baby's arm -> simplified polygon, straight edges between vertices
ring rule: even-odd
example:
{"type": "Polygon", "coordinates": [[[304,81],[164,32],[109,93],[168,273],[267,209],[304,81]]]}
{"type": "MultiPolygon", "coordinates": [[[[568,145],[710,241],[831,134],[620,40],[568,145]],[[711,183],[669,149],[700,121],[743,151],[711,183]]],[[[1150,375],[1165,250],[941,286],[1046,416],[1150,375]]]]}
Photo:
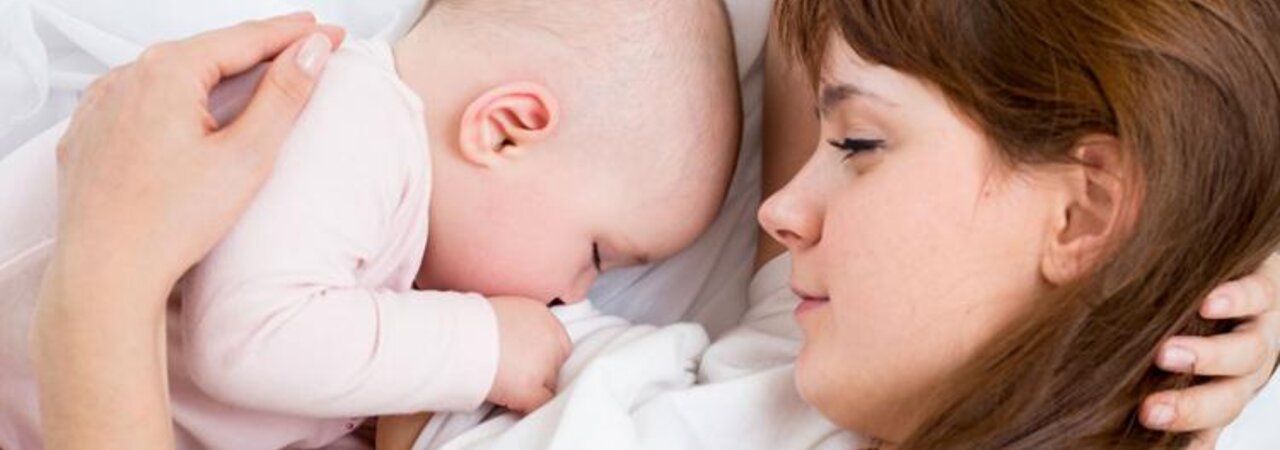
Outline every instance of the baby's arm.
{"type": "Polygon", "coordinates": [[[319,286],[260,288],[247,286],[237,292],[207,296],[184,321],[185,361],[193,381],[214,398],[236,405],[266,411],[314,417],[349,417],[434,410],[466,410],[478,406],[488,395],[497,370],[498,345],[497,326],[487,302],[482,297],[448,293],[405,293],[319,286]]]}
{"type": "Polygon", "coordinates": [[[422,253],[427,198],[422,186],[427,182],[414,173],[426,163],[403,150],[411,116],[378,112],[398,99],[378,101],[378,89],[325,88],[325,82],[346,82],[358,86],[371,84],[365,79],[356,79],[350,64],[337,57],[281,154],[273,175],[233,230],[191,274],[182,292],[182,360],[193,381],[214,398],[231,404],[271,412],[330,418],[473,408],[485,399],[496,374],[499,348],[496,317],[488,301],[481,296],[446,292],[415,292],[407,289],[422,253]],[[369,280],[396,279],[403,285],[392,289],[371,289],[369,280]]]}
{"type": "Polygon", "coordinates": [[[351,53],[335,53],[315,94],[281,152],[272,176],[232,231],[192,273],[184,285],[181,324],[184,344],[178,357],[195,384],[219,401],[262,411],[329,418],[472,409],[486,399],[525,411],[541,403],[544,378],[553,378],[568,349],[563,330],[541,303],[448,292],[416,292],[409,289],[424,250],[431,174],[418,113],[396,109],[406,107],[401,89],[385,84],[386,75],[361,64],[351,53]]]}
{"type": "Polygon", "coordinates": [[[193,380],[209,394],[222,401],[254,409],[314,417],[343,417],[473,409],[485,400],[526,412],[549,400],[548,380],[553,380],[570,347],[562,327],[542,303],[519,298],[441,292],[360,288],[357,280],[383,239],[376,231],[383,227],[377,201],[336,201],[324,196],[274,196],[281,195],[268,185],[261,200],[191,276],[183,291],[184,360],[193,380]]]}
{"type": "Polygon", "coordinates": [[[420,414],[393,416],[385,416],[378,418],[375,445],[375,450],[410,450],[421,432],[432,417],[432,413],[418,413],[420,414]]]}

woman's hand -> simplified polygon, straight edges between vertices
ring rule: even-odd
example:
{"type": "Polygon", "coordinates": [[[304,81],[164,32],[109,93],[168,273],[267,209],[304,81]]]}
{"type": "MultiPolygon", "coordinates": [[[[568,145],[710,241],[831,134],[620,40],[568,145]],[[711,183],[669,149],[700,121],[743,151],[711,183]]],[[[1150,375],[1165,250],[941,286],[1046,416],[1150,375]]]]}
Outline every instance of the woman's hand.
{"type": "Polygon", "coordinates": [[[269,174],[277,151],[309,96],[315,78],[330,51],[343,36],[339,29],[316,25],[311,15],[304,13],[266,21],[251,22],[176,42],[159,44],[145,51],[135,63],[111,71],[88,89],[59,147],[62,212],[59,239],[67,249],[85,250],[111,259],[94,263],[108,263],[148,274],[162,274],[172,281],[206,253],[226,233],[269,174]],[[272,56],[276,58],[243,115],[224,129],[218,129],[206,106],[209,92],[220,79],[239,73],[272,56]]]}
{"type": "Polygon", "coordinates": [[[1220,286],[1208,298],[1199,312],[1205,319],[1239,319],[1246,320],[1231,333],[1204,337],[1177,336],[1163,343],[1156,364],[1167,371],[1217,377],[1214,381],[1179,391],[1161,392],[1148,397],[1143,405],[1141,418],[1148,428],[1176,431],[1201,431],[1198,437],[1199,448],[1211,448],[1221,430],[1239,415],[1248,403],[1273,375],[1280,352],[1280,296],[1276,287],[1280,285],[1280,255],[1272,255],[1255,274],[1220,286]]]}
{"type": "Polygon", "coordinates": [[[269,174],[277,152],[306,101],[330,51],[344,37],[341,29],[318,25],[310,14],[303,13],[270,20],[253,22],[149,48],[137,62],[111,71],[89,88],[59,145],[60,207],[58,242],[46,274],[35,322],[35,359],[46,448],[140,449],[168,448],[174,445],[169,415],[165,371],[164,304],[173,283],[229,230],[269,174]],[[219,80],[275,57],[242,117],[219,130],[207,109],[208,94],[219,80]]]}

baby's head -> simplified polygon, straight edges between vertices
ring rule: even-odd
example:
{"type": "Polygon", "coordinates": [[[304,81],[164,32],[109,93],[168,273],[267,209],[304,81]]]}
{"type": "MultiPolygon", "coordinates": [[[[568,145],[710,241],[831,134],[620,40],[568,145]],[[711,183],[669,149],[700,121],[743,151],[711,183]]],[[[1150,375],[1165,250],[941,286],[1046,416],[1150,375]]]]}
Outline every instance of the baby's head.
{"type": "Polygon", "coordinates": [[[426,106],[433,168],[430,239],[417,282],[427,288],[574,301],[582,298],[599,271],[666,258],[689,244],[712,222],[723,199],[734,168],[740,127],[740,109],[733,44],[728,19],[720,0],[437,0],[421,22],[396,47],[398,69],[405,81],[423,97],[426,106]]]}

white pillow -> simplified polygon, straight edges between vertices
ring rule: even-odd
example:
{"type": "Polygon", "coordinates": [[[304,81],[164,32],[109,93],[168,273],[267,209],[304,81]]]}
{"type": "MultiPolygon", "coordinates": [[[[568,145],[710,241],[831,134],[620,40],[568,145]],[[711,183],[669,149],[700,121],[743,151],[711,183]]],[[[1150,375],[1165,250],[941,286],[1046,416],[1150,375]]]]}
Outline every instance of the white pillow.
{"type": "Polygon", "coordinates": [[[747,289],[752,273],[756,239],[756,211],[760,202],[761,126],[763,95],[763,50],[773,1],[751,0],[726,0],[734,30],[744,109],[744,124],[741,148],[730,191],[718,217],[709,230],[688,249],[667,260],[647,266],[618,270],[604,274],[588,295],[602,311],[622,316],[637,322],[664,324],[679,321],[696,321],[706,326],[713,337],[725,331],[739,321],[747,305],[747,289]]]}

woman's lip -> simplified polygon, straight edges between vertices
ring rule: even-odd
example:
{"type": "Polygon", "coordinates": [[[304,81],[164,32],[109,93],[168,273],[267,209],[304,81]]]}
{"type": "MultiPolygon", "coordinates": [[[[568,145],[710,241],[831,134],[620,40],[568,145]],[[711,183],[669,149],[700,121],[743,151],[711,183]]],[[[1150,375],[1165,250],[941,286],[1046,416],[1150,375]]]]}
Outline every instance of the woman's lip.
{"type": "Polygon", "coordinates": [[[810,311],[824,307],[829,304],[825,299],[819,300],[804,299],[797,304],[793,313],[796,317],[798,319],[810,311]]]}
{"type": "Polygon", "coordinates": [[[793,294],[797,297],[804,301],[818,301],[822,302],[829,301],[828,297],[810,293],[795,287],[792,287],[793,294]]]}

